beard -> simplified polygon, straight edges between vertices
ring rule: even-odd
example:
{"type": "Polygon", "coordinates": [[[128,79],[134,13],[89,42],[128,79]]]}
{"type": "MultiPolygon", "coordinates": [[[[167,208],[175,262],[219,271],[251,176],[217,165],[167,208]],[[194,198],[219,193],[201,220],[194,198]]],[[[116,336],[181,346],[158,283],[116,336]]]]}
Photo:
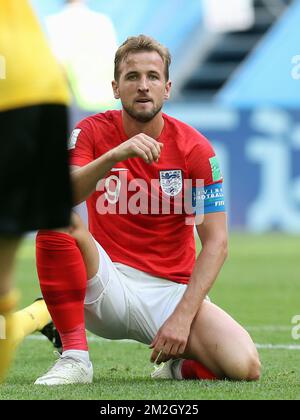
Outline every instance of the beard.
{"type": "Polygon", "coordinates": [[[122,104],[124,109],[130,117],[137,121],[141,123],[147,123],[154,119],[157,114],[162,110],[163,105],[158,105],[153,107],[152,110],[146,111],[136,111],[133,106],[129,107],[130,106],[124,106],[124,104],[122,104]]]}

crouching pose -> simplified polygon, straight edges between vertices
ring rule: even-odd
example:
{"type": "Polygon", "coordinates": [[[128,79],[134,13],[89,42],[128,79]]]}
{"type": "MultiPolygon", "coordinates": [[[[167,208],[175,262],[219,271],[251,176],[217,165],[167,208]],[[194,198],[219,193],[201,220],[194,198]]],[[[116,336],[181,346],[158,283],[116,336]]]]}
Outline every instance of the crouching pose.
{"type": "Polygon", "coordinates": [[[257,380],[260,375],[260,362],[255,346],[247,332],[224,311],[209,301],[207,297],[227,257],[227,225],[221,172],[212,146],[199,132],[162,112],[163,102],[169,98],[171,87],[169,76],[170,55],[166,48],[145,35],[127,40],[116,53],[115,64],[114,96],[122,101],[122,111],[110,111],[87,118],[78,125],[71,136],[70,143],[73,185],[76,204],[88,200],[89,230],[85,228],[79,217],[74,215],[71,229],[59,231],[40,231],[37,237],[37,265],[41,288],[49,311],[62,339],[63,353],[52,369],[37,380],[35,384],[52,385],[92,382],[93,370],[89,357],[85,328],[99,336],[111,339],[132,339],[149,345],[152,349],[151,360],[161,365],[152,376],[157,378],[257,380]],[[196,260],[194,231],[195,224],[203,247],[196,260]]]}

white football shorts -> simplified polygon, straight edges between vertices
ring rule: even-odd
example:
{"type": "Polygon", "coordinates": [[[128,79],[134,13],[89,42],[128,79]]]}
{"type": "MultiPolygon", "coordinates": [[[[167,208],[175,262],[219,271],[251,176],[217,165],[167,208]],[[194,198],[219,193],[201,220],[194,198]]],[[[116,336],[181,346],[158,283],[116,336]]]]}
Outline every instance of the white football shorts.
{"type": "Polygon", "coordinates": [[[100,261],[98,272],[94,278],[88,282],[85,304],[85,320],[87,330],[101,337],[111,339],[132,339],[149,345],[162,325],[174,311],[185,291],[187,286],[164,279],[155,277],[141,271],[119,263],[113,263],[103,248],[95,241],[99,253],[100,261]]]}

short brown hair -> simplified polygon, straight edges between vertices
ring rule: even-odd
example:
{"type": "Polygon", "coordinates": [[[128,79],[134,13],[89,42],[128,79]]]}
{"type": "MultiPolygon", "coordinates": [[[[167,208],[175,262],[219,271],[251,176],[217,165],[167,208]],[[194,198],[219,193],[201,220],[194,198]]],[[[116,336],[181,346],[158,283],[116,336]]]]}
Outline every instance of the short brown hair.
{"type": "Polygon", "coordinates": [[[164,46],[154,39],[148,36],[144,35],[140,35],[136,37],[129,37],[119,48],[116,53],[115,58],[115,67],[114,76],[116,81],[119,79],[120,75],[119,69],[121,62],[127,58],[130,53],[136,53],[140,52],[145,51],[153,52],[154,51],[158,53],[161,57],[165,65],[165,75],[167,82],[169,79],[169,69],[171,62],[171,55],[168,49],[164,46]]]}

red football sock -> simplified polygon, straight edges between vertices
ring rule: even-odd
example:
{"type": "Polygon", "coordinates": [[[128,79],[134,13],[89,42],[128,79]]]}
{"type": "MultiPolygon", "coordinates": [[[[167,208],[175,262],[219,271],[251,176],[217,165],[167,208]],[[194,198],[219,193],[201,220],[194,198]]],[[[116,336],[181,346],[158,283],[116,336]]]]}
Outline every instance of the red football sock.
{"type": "Polygon", "coordinates": [[[182,378],[185,379],[195,379],[210,380],[214,380],[218,379],[212,372],[208,370],[205,366],[198,362],[193,360],[184,360],[182,364],[181,370],[182,378]]]}
{"type": "Polygon", "coordinates": [[[85,329],[84,314],[84,304],[87,282],[87,277],[86,270],[82,256],[74,238],[67,234],[49,231],[42,231],[38,233],[36,241],[36,251],[37,269],[40,282],[40,286],[49,311],[58,331],[61,337],[64,351],[71,350],[80,350],[87,351],[88,349],[85,329]]]}

